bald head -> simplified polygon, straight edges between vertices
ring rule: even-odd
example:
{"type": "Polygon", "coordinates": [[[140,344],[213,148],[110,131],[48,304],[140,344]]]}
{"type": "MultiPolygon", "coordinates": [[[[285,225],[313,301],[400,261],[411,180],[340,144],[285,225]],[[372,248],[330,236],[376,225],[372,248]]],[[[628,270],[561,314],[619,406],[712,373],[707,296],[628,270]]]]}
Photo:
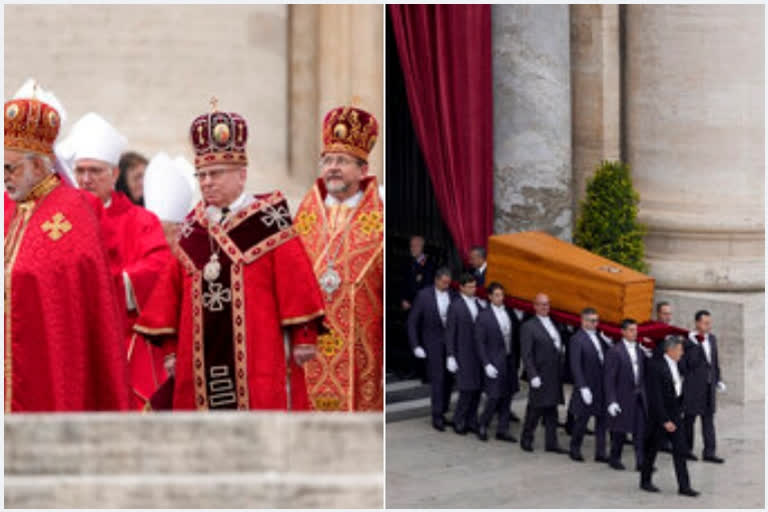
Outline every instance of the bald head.
{"type": "Polygon", "coordinates": [[[537,315],[542,316],[549,316],[550,305],[549,298],[545,293],[540,292],[535,296],[534,301],[534,308],[537,315]]]}

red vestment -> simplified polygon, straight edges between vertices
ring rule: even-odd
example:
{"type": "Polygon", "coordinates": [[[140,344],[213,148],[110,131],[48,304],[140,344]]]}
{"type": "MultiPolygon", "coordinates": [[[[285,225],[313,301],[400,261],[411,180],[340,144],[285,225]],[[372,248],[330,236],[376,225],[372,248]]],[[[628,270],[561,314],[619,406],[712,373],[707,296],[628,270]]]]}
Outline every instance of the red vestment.
{"type": "Polygon", "coordinates": [[[323,317],[323,302],[309,259],[291,224],[287,203],[279,191],[269,195],[255,196],[252,203],[235,214],[223,224],[210,223],[202,202],[190,213],[181,228],[176,257],[162,274],[134,328],[139,333],[160,343],[170,337],[177,337],[176,363],[173,408],[203,410],[225,408],[250,409],[309,409],[303,371],[291,357],[288,365],[282,328],[290,328],[294,344],[315,344],[316,326],[323,317]],[[215,279],[204,279],[204,267],[216,253],[221,269],[215,279]]]}
{"type": "Polygon", "coordinates": [[[313,407],[318,410],[377,411],[383,408],[383,208],[375,177],[367,177],[361,184],[363,195],[357,207],[351,208],[341,205],[325,207],[326,190],[322,179],[317,180],[316,184],[304,198],[297,213],[295,227],[300,234],[314,267],[317,278],[321,281],[331,266],[341,278],[337,290],[324,294],[326,315],[324,321],[329,332],[318,338],[318,356],[307,364],[305,369],[309,394],[313,407]]]}
{"type": "Polygon", "coordinates": [[[109,268],[100,216],[103,211],[92,196],[62,184],[57,176],[51,175],[35,188],[26,200],[16,205],[6,197],[4,231],[5,291],[5,410],[16,412],[122,410],[129,408],[129,389],[123,335],[122,318],[109,268]]]}
{"type": "Polygon", "coordinates": [[[161,223],[155,214],[131,202],[124,194],[113,191],[110,205],[105,209],[106,215],[105,221],[112,231],[113,239],[108,248],[108,253],[122,311],[126,330],[124,348],[129,361],[130,375],[130,382],[134,395],[133,408],[143,409],[152,394],[167,377],[163,368],[163,353],[147,344],[142,339],[134,340],[132,327],[146,302],[160,274],[165,268],[173,256],[164,235],[161,223]],[[132,297],[137,309],[128,311],[126,301],[126,292],[123,272],[126,272],[131,283],[132,297]]]}

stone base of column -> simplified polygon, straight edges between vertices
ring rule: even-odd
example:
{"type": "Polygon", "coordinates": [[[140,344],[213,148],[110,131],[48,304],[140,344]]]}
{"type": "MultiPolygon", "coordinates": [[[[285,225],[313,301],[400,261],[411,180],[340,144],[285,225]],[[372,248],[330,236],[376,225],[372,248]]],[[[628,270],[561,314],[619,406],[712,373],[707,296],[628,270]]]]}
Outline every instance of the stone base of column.
{"type": "Polygon", "coordinates": [[[717,399],[742,403],[754,400],[763,401],[765,396],[764,383],[764,370],[765,292],[752,293],[696,292],[667,289],[656,290],[655,301],[668,301],[672,306],[675,325],[690,329],[694,327],[694,315],[697,310],[706,309],[711,313],[713,322],[713,332],[717,337],[722,377],[728,388],[726,393],[720,393],[717,399]]]}

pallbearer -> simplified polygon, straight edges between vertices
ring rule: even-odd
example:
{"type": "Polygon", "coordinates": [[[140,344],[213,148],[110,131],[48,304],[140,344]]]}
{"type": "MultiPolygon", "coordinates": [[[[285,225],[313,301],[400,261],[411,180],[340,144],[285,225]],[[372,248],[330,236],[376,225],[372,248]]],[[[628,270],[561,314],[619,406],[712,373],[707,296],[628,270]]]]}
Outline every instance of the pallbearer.
{"type": "Polygon", "coordinates": [[[370,113],[354,107],[342,106],[329,111],[323,122],[323,149],[319,163],[320,177],[300,205],[295,224],[313,263],[314,271],[321,286],[326,307],[325,325],[329,332],[318,338],[318,356],[306,368],[307,385],[314,408],[318,410],[381,410],[383,406],[383,228],[383,208],[375,176],[369,175],[368,156],[375,144],[379,130],[377,121],[370,113]]]}
{"type": "Polygon", "coordinates": [[[203,198],[187,216],[181,227],[176,257],[162,275],[135,327],[136,331],[162,344],[178,338],[173,409],[307,409],[309,405],[304,384],[303,365],[314,356],[318,322],[323,318],[322,297],[305,250],[294,229],[286,200],[280,192],[252,195],[244,192],[247,174],[247,122],[238,114],[219,111],[213,101],[213,110],[194,119],[191,128],[191,139],[195,152],[195,167],[203,198]],[[284,329],[290,333],[290,357],[286,357],[283,336],[284,329]]]}

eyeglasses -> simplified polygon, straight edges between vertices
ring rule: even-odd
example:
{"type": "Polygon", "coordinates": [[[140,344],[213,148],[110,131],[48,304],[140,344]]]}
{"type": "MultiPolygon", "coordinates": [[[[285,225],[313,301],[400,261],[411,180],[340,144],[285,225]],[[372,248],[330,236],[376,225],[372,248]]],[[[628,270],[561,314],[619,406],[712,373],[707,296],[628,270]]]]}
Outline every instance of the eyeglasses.
{"type": "Polygon", "coordinates": [[[334,162],[338,166],[346,166],[357,162],[357,160],[352,159],[348,157],[339,155],[341,156],[328,156],[321,158],[318,165],[322,168],[328,167],[334,165],[334,162]]]}
{"type": "Polygon", "coordinates": [[[585,318],[585,321],[591,323],[596,323],[598,322],[598,318],[585,318]]]}
{"type": "Polygon", "coordinates": [[[202,182],[208,177],[215,180],[224,174],[232,171],[239,170],[239,166],[234,168],[226,169],[218,169],[200,172],[200,171],[194,173],[193,175],[197,180],[202,182]]]}
{"type": "Polygon", "coordinates": [[[80,176],[90,175],[96,177],[101,176],[110,169],[106,167],[92,166],[86,167],[75,167],[74,174],[80,176]]]}

